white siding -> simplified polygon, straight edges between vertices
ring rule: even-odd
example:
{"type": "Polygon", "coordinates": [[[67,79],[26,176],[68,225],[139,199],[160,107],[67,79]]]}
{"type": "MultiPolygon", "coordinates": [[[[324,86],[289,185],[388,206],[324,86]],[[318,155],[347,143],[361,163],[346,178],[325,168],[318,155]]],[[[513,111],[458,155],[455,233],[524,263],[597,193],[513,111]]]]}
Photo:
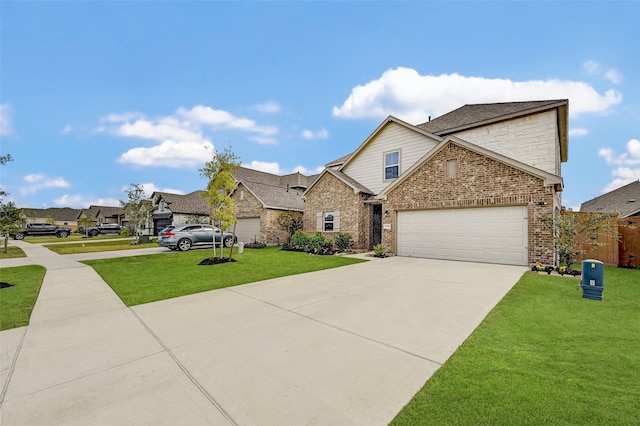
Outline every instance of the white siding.
{"type": "Polygon", "coordinates": [[[377,194],[394,181],[384,181],[384,154],[391,151],[400,150],[400,175],[437,145],[439,141],[430,138],[419,133],[392,122],[383,129],[369,143],[342,171],[372,191],[377,194]]]}
{"type": "Polygon", "coordinates": [[[560,161],[556,111],[555,110],[529,116],[518,118],[508,121],[456,133],[455,136],[477,145],[517,160],[524,163],[556,175],[560,175],[560,161]]]}

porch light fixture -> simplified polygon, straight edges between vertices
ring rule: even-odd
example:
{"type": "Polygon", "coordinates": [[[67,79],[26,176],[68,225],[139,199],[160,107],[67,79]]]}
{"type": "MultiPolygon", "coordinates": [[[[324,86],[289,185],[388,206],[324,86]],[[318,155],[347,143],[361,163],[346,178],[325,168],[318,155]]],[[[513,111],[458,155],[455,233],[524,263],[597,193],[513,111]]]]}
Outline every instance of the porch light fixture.
{"type": "Polygon", "coordinates": [[[390,211],[386,210],[384,212],[384,217],[389,217],[389,212],[390,211]]]}

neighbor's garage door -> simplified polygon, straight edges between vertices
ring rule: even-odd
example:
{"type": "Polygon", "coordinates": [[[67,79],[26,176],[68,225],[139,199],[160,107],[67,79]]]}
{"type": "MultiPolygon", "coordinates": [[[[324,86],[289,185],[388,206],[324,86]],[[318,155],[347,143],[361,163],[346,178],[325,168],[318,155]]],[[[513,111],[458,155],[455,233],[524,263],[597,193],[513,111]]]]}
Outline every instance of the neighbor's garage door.
{"type": "Polygon", "coordinates": [[[522,265],[528,265],[527,247],[528,236],[527,208],[523,206],[508,207],[437,210],[405,211],[398,212],[397,221],[398,225],[397,242],[399,256],[405,256],[492,263],[522,265]]]}
{"type": "Polygon", "coordinates": [[[260,240],[260,217],[254,218],[243,218],[239,220],[236,226],[236,233],[238,241],[247,243],[252,242],[256,240],[260,240]]]}

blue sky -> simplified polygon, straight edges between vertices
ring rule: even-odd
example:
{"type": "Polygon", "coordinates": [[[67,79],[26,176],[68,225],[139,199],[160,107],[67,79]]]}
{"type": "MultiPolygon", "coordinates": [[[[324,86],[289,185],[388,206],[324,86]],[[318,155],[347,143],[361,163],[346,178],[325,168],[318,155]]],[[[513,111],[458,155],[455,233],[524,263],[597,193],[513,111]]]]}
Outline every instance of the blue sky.
{"type": "Polygon", "coordinates": [[[569,208],[640,177],[640,2],[180,2],[174,1],[56,2],[0,0],[0,154],[10,153],[15,160],[1,167],[1,186],[20,207],[87,207],[91,205],[118,205],[130,183],[142,184],[149,193],[155,190],[186,193],[206,187],[198,171],[217,149],[232,148],[245,166],[280,174],[298,171],[308,174],[321,172],[323,165],[355,150],[388,114],[417,125],[468,103],[569,99],[570,118],[569,161],[563,164],[563,204],[569,208]]]}

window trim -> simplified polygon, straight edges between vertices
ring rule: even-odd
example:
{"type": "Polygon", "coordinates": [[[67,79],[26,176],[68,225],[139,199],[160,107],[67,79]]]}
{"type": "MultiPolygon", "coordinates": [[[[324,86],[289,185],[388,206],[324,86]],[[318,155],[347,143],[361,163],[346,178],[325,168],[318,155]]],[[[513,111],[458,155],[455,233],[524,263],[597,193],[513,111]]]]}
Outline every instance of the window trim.
{"type": "Polygon", "coordinates": [[[327,212],[323,212],[322,217],[322,232],[334,232],[335,226],[335,212],[331,211],[327,212]],[[329,224],[331,225],[331,229],[327,230],[327,226],[329,224]],[[328,216],[331,216],[331,220],[327,220],[328,216]]]}
{"type": "Polygon", "coordinates": [[[401,149],[394,149],[394,150],[383,152],[383,181],[387,182],[388,181],[392,181],[398,178],[400,174],[401,154],[401,149]],[[397,153],[398,158],[396,164],[391,165],[387,165],[387,155],[397,153]],[[392,167],[397,167],[397,173],[396,177],[391,178],[387,178],[387,169],[392,167]]]}

